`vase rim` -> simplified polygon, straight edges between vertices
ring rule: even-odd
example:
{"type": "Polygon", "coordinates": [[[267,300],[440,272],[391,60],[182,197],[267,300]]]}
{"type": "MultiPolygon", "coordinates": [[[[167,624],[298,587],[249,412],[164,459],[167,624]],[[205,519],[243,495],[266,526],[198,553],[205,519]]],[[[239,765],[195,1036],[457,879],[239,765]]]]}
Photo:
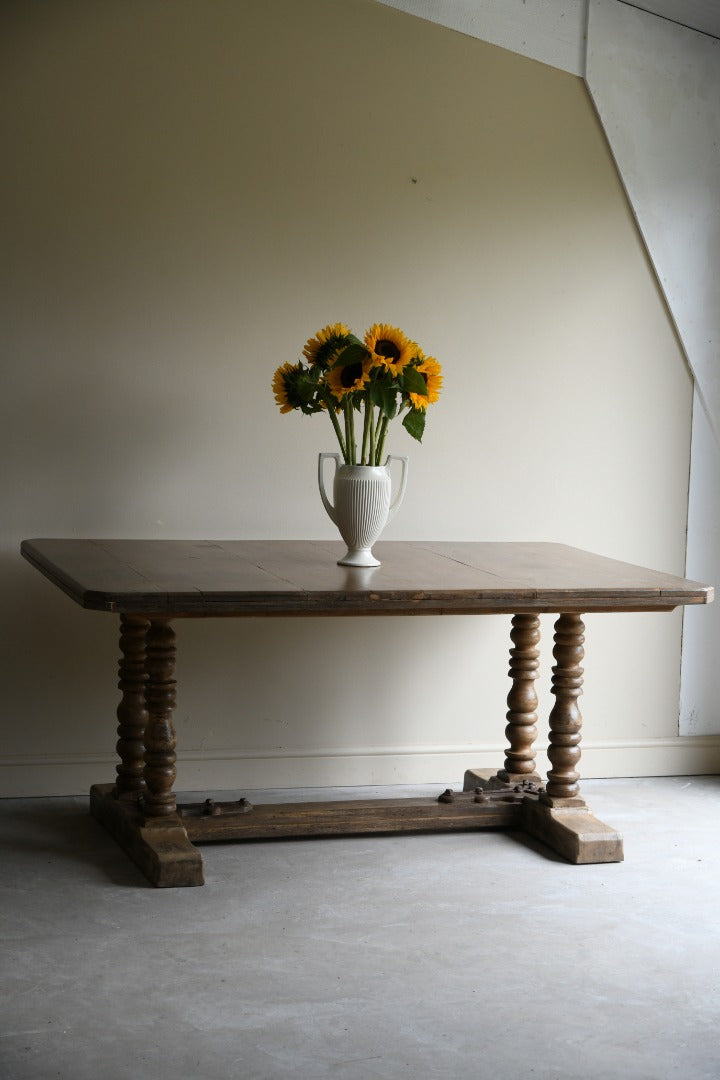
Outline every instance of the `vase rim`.
{"type": "Polygon", "coordinates": [[[386,471],[388,467],[384,464],[380,465],[366,465],[341,463],[338,467],[338,471],[343,470],[348,470],[366,472],[386,471]]]}

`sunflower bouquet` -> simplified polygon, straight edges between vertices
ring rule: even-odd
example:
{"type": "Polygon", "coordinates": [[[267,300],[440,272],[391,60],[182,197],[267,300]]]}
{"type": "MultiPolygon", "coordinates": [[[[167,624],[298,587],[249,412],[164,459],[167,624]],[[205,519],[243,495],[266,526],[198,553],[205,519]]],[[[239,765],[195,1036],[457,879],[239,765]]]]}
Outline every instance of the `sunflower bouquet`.
{"type": "Polygon", "coordinates": [[[306,415],[326,412],[333,426],[345,464],[380,465],[383,454],[390,420],[402,415],[402,425],[413,438],[422,441],[428,405],[438,400],[442,384],[442,369],[437,360],[428,356],[399,329],[386,324],[372,324],[361,341],[341,322],[324,327],[308,340],[303,350],[304,361],[282,364],[273,376],[273,392],[282,414],[296,409],[306,415]]]}

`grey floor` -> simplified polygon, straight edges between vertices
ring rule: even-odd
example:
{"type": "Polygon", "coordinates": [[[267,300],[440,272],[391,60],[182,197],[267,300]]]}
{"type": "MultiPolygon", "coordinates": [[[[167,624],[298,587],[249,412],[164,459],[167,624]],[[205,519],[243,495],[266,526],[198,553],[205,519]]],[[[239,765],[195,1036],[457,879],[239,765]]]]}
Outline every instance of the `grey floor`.
{"type": "Polygon", "coordinates": [[[122,1080],[139,1077],[214,1080],[455,1078],[557,1080],[716,1080],[720,1075],[720,863],[716,836],[720,817],[720,777],[589,781],[582,788],[596,815],[621,829],[627,857],[622,865],[570,866],[505,832],[205,845],[205,888],[153,890],[87,812],[85,798],[2,800],[2,1001],[0,1065],[1,1080],[122,1080]]]}

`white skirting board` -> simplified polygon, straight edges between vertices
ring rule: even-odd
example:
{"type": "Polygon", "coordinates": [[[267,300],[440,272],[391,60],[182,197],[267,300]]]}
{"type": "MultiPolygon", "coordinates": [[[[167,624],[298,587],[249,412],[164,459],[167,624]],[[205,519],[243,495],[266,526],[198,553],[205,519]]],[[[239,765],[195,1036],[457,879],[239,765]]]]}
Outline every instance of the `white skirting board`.
{"type": "MultiPolygon", "coordinates": [[[[353,786],[412,784],[446,784],[459,781],[466,768],[502,768],[504,756],[503,746],[368,747],[246,752],[231,750],[186,750],[178,760],[176,791],[353,786]]],[[[582,744],[581,776],[586,778],[720,774],[720,735],[611,742],[591,741],[582,744]]],[[[86,755],[81,758],[58,755],[0,758],[0,798],[84,795],[93,783],[106,783],[114,780],[116,759],[108,755],[86,755]]],[[[543,776],[548,766],[544,745],[538,749],[538,767],[543,776]]]]}

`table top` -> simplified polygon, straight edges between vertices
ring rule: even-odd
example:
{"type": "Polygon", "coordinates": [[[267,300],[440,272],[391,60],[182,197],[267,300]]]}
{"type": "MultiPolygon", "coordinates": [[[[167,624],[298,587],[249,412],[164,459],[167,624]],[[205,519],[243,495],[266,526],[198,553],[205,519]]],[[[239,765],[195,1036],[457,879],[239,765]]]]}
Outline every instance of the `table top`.
{"type": "Polygon", "coordinates": [[[373,549],[382,566],[365,570],[336,565],[346,547],[332,541],[36,539],[22,541],[22,555],[83,608],[108,612],[195,617],[223,615],[455,614],[671,610],[680,605],[709,603],[714,595],[712,586],[610,559],[565,545],[540,542],[378,542],[373,549]]]}

